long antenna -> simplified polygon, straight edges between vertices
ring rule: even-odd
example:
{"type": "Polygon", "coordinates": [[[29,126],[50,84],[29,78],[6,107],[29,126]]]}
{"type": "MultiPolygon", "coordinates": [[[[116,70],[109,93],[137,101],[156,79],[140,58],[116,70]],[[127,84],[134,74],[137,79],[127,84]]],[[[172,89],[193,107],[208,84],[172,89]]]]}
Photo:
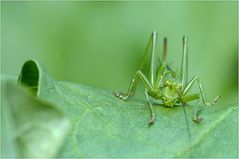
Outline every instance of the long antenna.
{"type": "Polygon", "coordinates": [[[189,126],[189,124],[186,111],[185,106],[185,102],[182,101],[182,99],[181,94],[179,90],[177,90],[178,92],[178,94],[182,104],[184,115],[185,120],[186,124],[187,131],[189,142],[189,154],[190,158],[192,158],[191,153],[191,134],[189,126]]]}
{"type": "Polygon", "coordinates": [[[189,140],[189,151],[190,155],[189,153],[190,157],[191,158],[192,158],[191,153],[191,134],[189,126],[189,124],[186,111],[184,102],[182,105],[185,119],[187,131],[188,136],[189,140]]]}

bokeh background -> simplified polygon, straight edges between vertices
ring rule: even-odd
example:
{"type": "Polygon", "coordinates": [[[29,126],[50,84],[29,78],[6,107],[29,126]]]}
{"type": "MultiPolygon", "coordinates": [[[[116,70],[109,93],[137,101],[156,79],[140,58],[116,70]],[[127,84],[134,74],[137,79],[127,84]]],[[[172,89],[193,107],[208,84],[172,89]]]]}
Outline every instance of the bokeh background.
{"type": "MultiPolygon", "coordinates": [[[[233,103],[237,102],[238,58],[238,41],[237,37],[238,17],[238,2],[208,2],[204,1],[198,2],[166,2],[162,1],[158,2],[73,2],[1,2],[1,73],[17,76],[24,62],[29,59],[36,59],[42,64],[55,79],[75,82],[101,89],[112,91],[119,91],[127,90],[132,77],[137,70],[139,66],[151,32],[155,30],[159,32],[158,51],[161,55],[162,45],[162,40],[165,35],[168,39],[168,61],[171,67],[176,70],[180,70],[180,66],[182,50],[182,36],[185,35],[189,37],[189,79],[195,75],[199,76],[204,86],[206,94],[210,99],[217,95],[223,96],[221,102],[229,103],[233,103]]],[[[143,88],[142,83],[138,92],[135,98],[141,98],[144,94],[140,92],[143,88]]],[[[197,91],[198,87],[196,85],[193,91],[197,91]]]]}

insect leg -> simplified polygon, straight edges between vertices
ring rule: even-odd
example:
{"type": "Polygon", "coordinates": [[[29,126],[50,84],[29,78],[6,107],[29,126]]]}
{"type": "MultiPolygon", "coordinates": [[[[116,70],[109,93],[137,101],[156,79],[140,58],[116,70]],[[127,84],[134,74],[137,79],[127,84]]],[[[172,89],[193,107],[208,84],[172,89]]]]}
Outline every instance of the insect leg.
{"type": "Polygon", "coordinates": [[[141,62],[139,70],[136,72],[132,80],[129,88],[127,93],[126,94],[118,93],[114,93],[115,95],[116,96],[124,100],[126,100],[131,96],[134,94],[136,85],[137,85],[138,78],[140,77],[145,84],[149,89],[153,89],[152,88],[151,84],[145,76],[141,71],[143,68],[150,52],[151,52],[152,55],[152,48],[155,48],[151,46],[155,46],[157,37],[157,33],[155,32],[153,32],[150,37],[149,41],[145,50],[145,51],[142,62],[141,62]],[[151,44],[154,43],[153,45],[151,44]]]}
{"type": "Polygon", "coordinates": [[[201,94],[190,94],[192,95],[187,95],[182,97],[182,99],[183,103],[184,103],[198,99],[197,104],[194,110],[193,117],[194,118],[192,118],[194,122],[199,123],[204,119],[200,117],[199,118],[199,114],[202,108],[200,102],[201,100],[199,99],[203,98],[199,95],[201,94]]]}
{"type": "Polygon", "coordinates": [[[184,36],[183,39],[183,50],[182,61],[180,75],[181,79],[181,83],[183,87],[187,84],[188,68],[188,57],[187,53],[188,55],[188,50],[187,43],[188,39],[184,36]]]}
{"type": "Polygon", "coordinates": [[[145,50],[145,51],[142,61],[140,65],[139,70],[142,70],[145,64],[145,63],[148,58],[149,52],[150,54],[150,49],[152,46],[153,36],[153,32],[150,37],[149,41],[145,50]]]}
{"type": "Polygon", "coordinates": [[[200,94],[196,93],[198,94],[183,95],[182,98],[182,102],[185,103],[195,100],[200,98],[200,94]]]}
{"type": "Polygon", "coordinates": [[[158,37],[157,32],[153,32],[152,36],[153,38],[152,50],[151,57],[150,73],[150,81],[153,86],[155,84],[156,76],[156,59],[157,59],[156,55],[156,51],[157,37],[157,35],[158,37]]]}
{"type": "Polygon", "coordinates": [[[148,80],[146,76],[140,71],[140,70],[136,72],[132,80],[129,88],[127,93],[125,94],[119,93],[115,93],[115,96],[119,97],[121,99],[126,100],[131,96],[134,94],[135,88],[139,79],[141,79],[143,83],[144,83],[147,90],[149,91],[153,91],[153,88],[151,84],[148,80]]]}
{"type": "Polygon", "coordinates": [[[157,75],[156,83],[157,85],[156,86],[158,89],[159,84],[163,77],[163,75],[167,67],[166,63],[167,49],[167,39],[165,36],[164,40],[163,49],[163,55],[162,60],[163,58],[162,62],[163,61],[161,65],[158,67],[156,77],[157,75]]]}
{"type": "Polygon", "coordinates": [[[201,96],[204,103],[204,104],[209,105],[214,105],[220,97],[221,96],[216,96],[212,102],[208,102],[205,97],[205,93],[204,92],[203,87],[198,77],[196,76],[194,76],[190,82],[188,84],[183,91],[183,95],[185,96],[191,88],[196,80],[199,86],[200,92],[200,94],[201,96]]]}
{"type": "Polygon", "coordinates": [[[200,101],[202,100],[198,99],[196,107],[194,110],[193,117],[193,121],[197,123],[199,123],[204,119],[200,117],[199,118],[199,114],[201,111],[202,107],[201,106],[201,102],[200,101]]]}
{"type": "Polygon", "coordinates": [[[163,65],[166,65],[167,49],[167,39],[165,36],[163,44],[163,56],[162,57],[163,65]]]}
{"type": "Polygon", "coordinates": [[[150,125],[154,124],[155,120],[155,115],[154,111],[153,106],[149,98],[148,92],[146,88],[145,91],[145,95],[146,99],[147,99],[151,114],[151,117],[148,123],[148,125],[150,125]]]}

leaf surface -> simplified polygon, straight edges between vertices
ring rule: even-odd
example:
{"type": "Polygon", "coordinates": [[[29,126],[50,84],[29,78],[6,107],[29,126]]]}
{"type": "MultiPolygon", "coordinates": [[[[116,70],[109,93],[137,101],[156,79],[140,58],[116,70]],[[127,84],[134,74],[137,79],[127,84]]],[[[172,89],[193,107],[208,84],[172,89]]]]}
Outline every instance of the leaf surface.
{"type": "Polygon", "coordinates": [[[146,102],[132,99],[125,102],[115,97],[112,92],[101,90],[78,84],[64,81],[55,81],[36,61],[30,60],[24,64],[19,80],[19,82],[29,87],[37,97],[37,98],[53,105],[62,112],[72,122],[72,129],[63,145],[59,151],[58,157],[238,157],[238,138],[237,134],[238,122],[237,123],[238,108],[236,104],[224,105],[204,106],[201,115],[204,119],[200,125],[192,122],[191,117],[194,107],[192,104],[185,107],[186,109],[188,124],[188,128],[185,119],[185,116],[182,107],[178,106],[171,108],[167,108],[160,105],[154,105],[156,113],[156,123],[149,127],[147,124],[150,114],[149,109],[146,102]],[[190,130],[190,137],[188,136],[188,129],[190,130]]]}
{"type": "Polygon", "coordinates": [[[1,157],[9,157],[13,158],[20,157],[42,157],[40,158],[49,157],[56,157],[66,138],[71,129],[71,124],[70,122],[59,109],[47,103],[40,100],[35,99],[34,97],[18,86],[8,81],[1,81],[3,91],[2,96],[3,102],[1,106],[1,147],[1,157]]]}

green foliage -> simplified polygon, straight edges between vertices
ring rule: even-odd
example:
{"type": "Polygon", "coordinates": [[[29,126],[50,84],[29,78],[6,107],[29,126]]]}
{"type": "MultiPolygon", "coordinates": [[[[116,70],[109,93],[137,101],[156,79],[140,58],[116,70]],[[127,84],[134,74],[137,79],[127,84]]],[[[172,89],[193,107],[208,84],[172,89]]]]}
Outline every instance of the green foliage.
{"type": "Polygon", "coordinates": [[[57,155],[62,144],[64,143],[65,139],[69,132],[71,127],[71,123],[58,109],[51,105],[36,99],[31,95],[18,86],[8,81],[2,81],[3,90],[2,95],[3,102],[1,106],[1,140],[1,157],[9,157],[13,158],[20,157],[53,157],[57,155]]]}
{"type": "Polygon", "coordinates": [[[108,157],[238,157],[238,122],[237,118],[238,112],[237,102],[238,96],[238,61],[237,57],[238,43],[238,1],[221,2],[191,1],[171,2],[164,1],[156,2],[35,2],[25,2],[1,1],[1,20],[2,24],[1,35],[2,42],[1,46],[1,74],[17,75],[23,62],[29,59],[36,59],[45,65],[53,78],[36,61],[29,61],[25,63],[18,81],[30,91],[30,95],[16,85],[9,83],[13,77],[1,76],[2,99],[1,104],[1,157],[108,157]],[[168,63],[173,69],[178,70],[181,61],[182,41],[182,35],[189,36],[189,78],[195,75],[199,76],[204,86],[207,97],[211,99],[217,95],[222,95],[221,99],[217,105],[210,107],[205,106],[201,115],[205,120],[200,124],[196,124],[191,121],[191,115],[195,104],[186,107],[191,135],[191,144],[189,139],[183,112],[181,106],[170,109],[155,104],[157,118],[154,126],[148,127],[147,123],[150,113],[146,102],[138,96],[127,102],[122,101],[114,97],[111,91],[104,91],[85,86],[88,85],[107,90],[126,90],[133,75],[138,68],[140,62],[150,34],[154,30],[159,32],[159,46],[156,51],[162,52],[162,38],[167,35],[169,43],[168,52],[168,63]],[[78,82],[86,85],[55,80],[54,78],[64,80],[78,82]]]}
{"type": "Polygon", "coordinates": [[[182,107],[166,108],[160,105],[155,105],[156,117],[156,123],[148,128],[147,122],[149,118],[149,109],[146,102],[132,99],[126,102],[118,99],[111,92],[97,89],[74,83],[63,81],[56,81],[35,61],[30,60],[25,63],[21,72],[19,83],[24,85],[33,91],[36,97],[29,95],[15,85],[2,82],[3,88],[3,97],[4,101],[2,107],[1,112],[3,123],[1,138],[3,143],[2,148],[4,157],[30,156],[73,157],[238,157],[237,117],[238,113],[238,108],[236,104],[225,105],[219,104],[209,107],[204,106],[201,116],[205,119],[201,124],[197,124],[191,121],[191,116],[194,106],[190,105],[186,106],[186,110],[189,123],[189,127],[191,135],[191,143],[189,138],[184,115],[182,107]]]}
{"type": "Polygon", "coordinates": [[[2,32],[1,36],[2,40],[2,48],[1,52],[2,58],[2,70],[4,74],[17,75],[23,62],[29,59],[36,59],[46,66],[48,70],[56,79],[76,82],[102,89],[114,91],[119,90],[126,90],[133,75],[137,71],[150,35],[152,31],[158,31],[159,35],[159,39],[157,51],[161,53],[163,37],[168,37],[168,57],[167,62],[171,65],[173,70],[179,70],[181,60],[182,46],[182,38],[185,34],[189,39],[189,79],[196,75],[200,78],[204,86],[207,97],[212,98],[218,95],[223,97],[221,100],[226,104],[232,101],[237,102],[237,87],[238,71],[237,67],[238,33],[238,1],[159,1],[131,2],[127,1],[121,2],[103,2],[69,1],[37,2],[29,1],[25,2],[7,1],[1,1],[2,32]]]}

